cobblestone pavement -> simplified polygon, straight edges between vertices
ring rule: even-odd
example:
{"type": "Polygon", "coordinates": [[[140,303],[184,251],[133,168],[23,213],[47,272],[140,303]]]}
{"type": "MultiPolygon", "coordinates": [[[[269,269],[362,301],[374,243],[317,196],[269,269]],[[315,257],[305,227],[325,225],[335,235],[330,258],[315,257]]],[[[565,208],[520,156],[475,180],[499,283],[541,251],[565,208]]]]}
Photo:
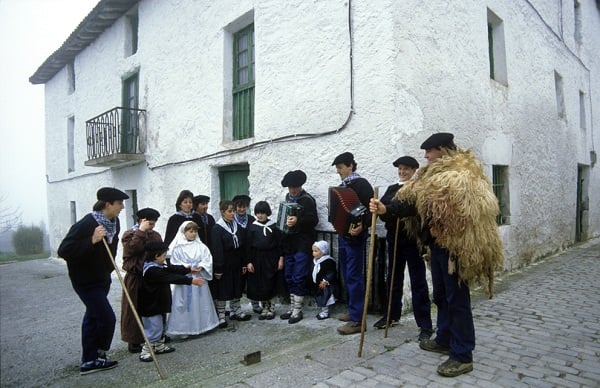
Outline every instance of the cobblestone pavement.
{"type": "MultiPolygon", "coordinates": [[[[305,319],[293,326],[282,320],[265,321],[233,322],[229,329],[216,331],[193,339],[175,341],[176,352],[159,356],[159,363],[167,379],[160,381],[152,363],[140,363],[135,355],[128,353],[117,328],[111,352],[112,358],[119,361],[119,367],[105,372],[82,376],[78,372],[80,345],[80,324],[84,307],[71,289],[63,260],[47,259],[0,266],[0,387],[56,386],[61,387],[130,386],[196,386],[275,387],[286,386],[349,387],[448,386],[506,387],[533,386],[547,387],[600,386],[600,289],[597,285],[600,274],[600,239],[595,239],[543,260],[497,280],[496,295],[491,301],[474,292],[473,304],[477,344],[474,353],[474,371],[455,378],[443,378],[435,372],[445,356],[420,350],[416,338],[418,330],[410,314],[401,319],[401,325],[390,328],[387,339],[382,331],[371,326],[379,317],[370,314],[361,357],[357,357],[360,335],[339,336],[334,329],[342,323],[334,319],[317,320],[315,306],[305,308],[305,319]],[[240,363],[244,354],[261,350],[261,362],[247,367],[240,363]]],[[[115,277],[109,296],[119,319],[120,286],[115,277]]],[[[343,313],[343,306],[336,306],[334,312],[343,313]]]]}

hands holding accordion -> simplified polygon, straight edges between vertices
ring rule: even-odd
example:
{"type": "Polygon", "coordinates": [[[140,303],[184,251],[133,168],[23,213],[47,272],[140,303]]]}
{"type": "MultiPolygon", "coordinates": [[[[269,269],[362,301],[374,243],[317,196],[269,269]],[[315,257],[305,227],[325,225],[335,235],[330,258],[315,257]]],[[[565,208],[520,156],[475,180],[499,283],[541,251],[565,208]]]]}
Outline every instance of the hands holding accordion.
{"type": "Polygon", "coordinates": [[[349,234],[354,237],[359,235],[362,233],[363,229],[363,227],[362,222],[358,222],[355,227],[349,229],[349,234]]]}

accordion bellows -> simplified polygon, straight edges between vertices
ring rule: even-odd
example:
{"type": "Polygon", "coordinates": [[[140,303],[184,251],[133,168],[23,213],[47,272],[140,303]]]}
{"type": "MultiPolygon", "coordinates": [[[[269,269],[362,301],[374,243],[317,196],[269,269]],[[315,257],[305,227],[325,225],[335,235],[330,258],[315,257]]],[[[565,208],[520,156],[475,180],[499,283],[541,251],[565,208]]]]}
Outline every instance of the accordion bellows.
{"type": "Polygon", "coordinates": [[[329,213],[328,220],[333,226],[337,233],[346,237],[350,236],[349,231],[356,226],[357,223],[360,222],[367,209],[364,205],[362,205],[358,196],[355,191],[350,188],[344,187],[329,187],[329,213]]]}

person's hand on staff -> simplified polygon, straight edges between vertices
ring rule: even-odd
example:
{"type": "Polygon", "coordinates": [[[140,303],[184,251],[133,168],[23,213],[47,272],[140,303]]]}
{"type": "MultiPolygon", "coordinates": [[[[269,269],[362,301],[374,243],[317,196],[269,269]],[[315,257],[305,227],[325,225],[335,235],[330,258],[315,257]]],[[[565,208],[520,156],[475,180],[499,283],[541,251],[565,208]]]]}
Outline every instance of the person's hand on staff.
{"type": "Polygon", "coordinates": [[[98,225],[94,230],[92,237],[92,244],[96,244],[102,241],[102,240],[107,234],[106,230],[102,225],[98,225]]]}
{"type": "Polygon", "coordinates": [[[373,213],[379,215],[385,214],[387,211],[386,207],[379,199],[373,198],[370,201],[369,206],[369,210],[373,213]]]}

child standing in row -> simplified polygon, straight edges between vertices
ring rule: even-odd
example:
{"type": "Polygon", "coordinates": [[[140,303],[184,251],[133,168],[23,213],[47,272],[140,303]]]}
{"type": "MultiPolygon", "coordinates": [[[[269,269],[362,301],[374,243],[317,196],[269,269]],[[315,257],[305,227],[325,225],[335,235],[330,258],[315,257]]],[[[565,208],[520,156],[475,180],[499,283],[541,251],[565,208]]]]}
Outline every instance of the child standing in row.
{"type": "MultiPolygon", "coordinates": [[[[172,302],[170,284],[182,284],[198,286],[206,286],[206,281],[199,277],[189,277],[185,274],[200,272],[199,268],[190,268],[178,265],[165,265],[168,246],[160,241],[153,241],[145,244],[145,260],[143,268],[143,274],[142,285],[139,291],[138,305],[145,332],[155,354],[172,353],[175,349],[165,345],[163,333],[164,329],[164,316],[171,311],[172,302]]],[[[139,359],[144,362],[152,361],[150,350],[147,344],[144,344],[139,359]]]]}
{"type": "MultiPolygon", "coordinates": [[[[170,335],[186,336],[191,335],[198,335],[218,327],[218,321],[209,287],[191,287],[187,285],[176,285],[173,289],[173,310],[168,319],[167,332],[170,335]]],[[[201,278],[206,282],[212,279],[213,259],[208,247],[201,242],[198,235],[198,225],[192,221],[185,221],[181,225],[177,234],[169,246],[171,264],[201,269],[199,273],[192,276],[201,278]]]]}
{"type": "Polygon", "coordinates": [[[313,264],[312,279],[316,289],[315,302],[322,309],[316,317],[320,320],[329,318],[329,306],[335,303],[335,298],[337,273],[335,260],[329,254],[329,244],[325,241],[321,240],[316,242],[312,245],[313,264]]]}
{"type": "Polygon", "coordinates": [[[269,204],[264,201],[260,201],[255,204],[254,213],[256,220],[247,227],[247,254],[248,260],[247,297],[252,300],[261,301],[262,311],[259,316],[259,320],[272,320],[275,316],[274,305],[271,299],[275,296],[283,282],[282,271],[284,264],[283,250],[281,245],[282,239],[282,232],[269,217],[272,213],[269,204]]]}
{"type": "Polygon", "coordinates": [[[234,218],[235,211],[233,202],[228,200],[222,200],[219,204],[221,216],[212,230],[211,239],[211,244],[214,262],[214,278],[210,284],[211,290],[215,299],[215,304],[219,321],[218,327],[224,328],[228,325],[225,319],[225,310],[226,302],[229,301],[231,310],[229,320],[248,321],[252,316],[242,311],[240,304],[243,286],[242,277],[246,270],[246,263],[244,246],[245,240],[245,232],[236,222],[234,218]]]}

